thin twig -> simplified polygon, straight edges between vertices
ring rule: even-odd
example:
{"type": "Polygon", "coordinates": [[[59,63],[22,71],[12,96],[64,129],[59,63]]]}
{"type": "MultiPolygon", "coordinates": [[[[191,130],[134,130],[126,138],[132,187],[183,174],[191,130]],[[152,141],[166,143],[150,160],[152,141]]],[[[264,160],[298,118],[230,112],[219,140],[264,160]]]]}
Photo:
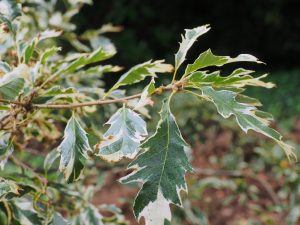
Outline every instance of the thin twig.
{"type": "Polygon", "coordinates": [[[42,109],[70,109],[88,106],[101,105],[115,103],[123,103],[131,99],[139,98],[141,95],[142,94],[138,94],[134,95],[118,99],[106,100],[100,100],[87,102],[70,104],[35,104],[31,105],[35,108],[42,109]]]}
{"type": "Polygon", "coordinates": [[[12,104],[17,105],[26,106],[26,104],[22,102],[11,100],[0,99],[0,102],[8,104],[12,104]]]}
{"type": "MultiPolygon", "coordinates": [[[[116,103],[125,103],[129,100],[137,98],[140,98],[142,94],[140,93],[138,94],[137,94],[129,96],[123,98],[107,100],[99,100],[86,102],[70,104],[32,104],[32,107],[38,109],[70,109],[84,107],[88,106],[101,105],[116,103]]],[[[164,91],[169,91],[173,89],[173,87],[171,86],[162,86],[158,88],[157,88],[154,94],[159,94],[164,91]]]]}

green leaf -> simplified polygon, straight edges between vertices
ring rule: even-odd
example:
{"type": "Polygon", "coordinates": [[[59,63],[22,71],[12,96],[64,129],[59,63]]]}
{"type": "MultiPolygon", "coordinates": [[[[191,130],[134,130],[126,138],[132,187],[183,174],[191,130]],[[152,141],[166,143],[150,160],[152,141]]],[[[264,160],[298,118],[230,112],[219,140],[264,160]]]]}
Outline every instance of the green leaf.
{"type": "Polygon", "coordinates": [[[217,56],[212,53],[210,49],[208,49],[208,50],[200,54],[200,55],[195,61],[193,64],[188,64],[186,68],[185,75],[189,74],[203,68],[211,66],[215,66],[219,67],[229,63],[246,61],[251,62],[262,63],[255,57],[251,55],[247,54],[241,54],[234,58],[232,58],[228,56],[217,56]]]}
{"type": "Polygon", "coordinates": [[[91,53],[87,54],[89,53],[80,54],[79,57],[72,62],[68,64],[64,67],[59,70],[58,73],[64,73],[66,74],[71,73],[81,68],[86,65],[93,63],[99,62],[112,57],[116,52],[115,50],[107,51],[101,47],[91,53]]]}
{"type": "Polygon", "coordinates": [[[53,216],[52,222],[51,225],[69,225],[72,223],[70,223],[66,220],[64,219],[60,213],[55,212],[53,216]]]}
{"type": "Polygon", "coordinates": [[[64,139],[58,147],[58,151],[61,157],[60,164],[60,169],[64,174],[65,180],[69,183],[77,180],[79,177],[84,167],[85,159],[89,158],[88,154],[92,151],[89,145],[87,134],[82,128],[78,122],[73,115],[69,120],[65,129],[64,134],[64,139]]]}
{"type": "Polygon", "coordinates": [[[110,93],[114,90],[119,88],[120,86],[129,85],[139,82],[145,79],[147,76],[156,77],[156,73],[160,73],[171,72],[173,69],[172,65],[163,63],[165,61],[161,60],[158,60],[153,62],[149,61],[145,62],[146,63],[139,64],[130,69],[129,71],[122,75],[115,85],[110,89],[108,93],[110,93]]]}
{"type": "Polygon", "coordinates": [[[24,87],[25,82],[23,78],[15,78],[7,81],[3,81],[3,79],[0,79],[0,97],[7,100],[11,100],[18,96],[23,89],[24,87]]]}
{"type": "Polygon", "coordinates": [[[186,55],[191,46],[192,46],[197,39],[197,38],[210,30],[210,29],[209,25],[203,25],[205,26],[200,26],[193,29],[185,29],[185,34],[186,35],[182,36],[182,41],[180,44],[179,50],[178,51],[175,55],[175,72],[185,60],[186,55]]]}
{"type": "Polygon", "coordinates": [[[25,63],[28,64],[31,57],[32,57],[33,53],[34,53],[35,47],[36,46],[38,42],[36,38],[34,38],[31,42],[31,43],[26,46],[24,50],[24,55],[25,63]]]}
{"type": "Polygon", "coordinates": [[[1,134],[0,132],[0,169],[3,170],[5,165],[7,161],[9,156],[11,155],[14,150],[12,142],[9,140],[10,136],[10,134],[8,133],[1,134]]]}
{"type": "Polygon", "coordinates": [[[266,136],[272,139],[278,143],[282,147],[290,161],[293,157],[293,159],[297,160],[297,158],[293,151],[293,148],[282,141],[282,136],[275,130],[269,127],[269,122],[268,118],[264,117],[259,117],[262,115],[260,110],[257,114],[257,109],[254,105],[248,104],[244,102],[239,102],[236,100],[237,94],[236,92],[225,90],[221,90],[219,91],[215,90],[211,87],[205,86],[207,87],[201,87],[202,94],[210,99],[216,106],[218,111],[224,118],[228,118],[232,115],[234,115],[239,126],[247,133],[248,130],[253,130],[266,136]]]}
{"type": "Polygon", "coordinates": [[[6,200],[10,200],[12,197],[20,195],[19,194],[20,188],[15,182],[10,180],[6,180],[2,178],[0,178],[0,201],[6,200]]]}
{"type": "Polygon", "coordinates": [[[158,122],[156,133],[140,146],[146,150],[139,154],[135,160],[128,166],[135,171],[120,180],[123,183],[140,182],[144,183],[135,200],[134,207],[135,216],[139,219],[144,216],[147,225],[163,225],[165,220],[171,221],[171,213],[169,204],[172,203],[181,206],[182,204],[180,194],[182,190],[187,191],[187,186],[185,180],[185,173],[188,171],[193,171],[184,150],[187,145],[183,139],[174,117],[170,110],[169,102],[164,102],[160,114],[162,119],[158,122]]]}
{"type": "Polygon", "coordinates": [[[261,76],[256,78],[251,75],[254,71],[242,69],[243,68],[240,68],[235,70],[229,75],[227,76],[222,76],[220,75],[220,71],[216,71],[211,73],[209,73],[206,71],[199,71],[191,73],[187,78],[187,79],[189,83],[192,87],[197,87],[209,85],[217,87],[218,86],[222,86],[227,87],[229,86],[238,88],[242,88],[246,86],[259,86],[267,88],[271,88],[274,87],[274,84],[270,82],[265,82],[261,80],[267,76],[267,74],[265,74],[261,76]]]}
{"type": "Polygon", "coordinates": [[[111,125],[104,135],[105,141],[101,142],[99,149],[99,156],[107,161],[114,162],[119,161],[124,157],[132,159],[135,157],[138,152],[139,147],[140,143],[148,133],[147,133],[145,121],[136,113],[130,109],[123,107],[116,112],[110,119],[106,124],[110,124],[111,125]]]}

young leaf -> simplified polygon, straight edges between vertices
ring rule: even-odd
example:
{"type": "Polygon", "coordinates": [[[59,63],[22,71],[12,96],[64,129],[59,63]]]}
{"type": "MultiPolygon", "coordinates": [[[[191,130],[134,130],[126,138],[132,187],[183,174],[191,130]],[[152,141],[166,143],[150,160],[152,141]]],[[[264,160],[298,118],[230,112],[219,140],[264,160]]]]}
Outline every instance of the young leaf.
{"type": "Polygon", "coordinates": [[[61,51],[61,47],[52,47],[47,49],[46,49],[42,54],[40,58],[40,60],[41,64],[45,64],[49,57],[50,57],[54,55],[58,52],[61,51]]]}
{"type": "Polygon", "coordinates": [[[247,54],[241,54],[234,58],[232,58],[228,56],[217,56],[212,53],[210,49],[208,49],[208,50],[200,54],[200,55],[195,61],[193,64],[188,64],[186,68],[185,73],[186,75],[196,71],[203,68],[211,66],[217,66],[219,67],[229,63],[246,61],[251,62],[262,63],[255,57],[251,55],[247,54]]]}
{"type": "Polygon", "coordinates": [[[61,157],[60,164],[60,169],[64,174],[65,180],[69,183],[77,180],[79,177],[84,167],[85,159],[89,159],[88,152],[92,151],[89,145],[87,134],[82,128],[78,122],[73,115],[69,120],[65,129],[64,134],[64,139],[58,147],[58,151],[61,157]]]}
{"type": "Polygon", "coordinates": [[[4,134],[0,134],[0,169],[3,170],[6,163],[8,159],[8,158],[12,153],[14,149],[12,144],[10,140],[9,141],[10,134],[6,133],[4,134]]]}
{"type": "Polygon", "coordinates": [[[135,110],[145,106],[148,105],[153,105],[153,101],[151,99],[150,95],[154,93],[155,89],[155,82],[153,78],[150,83],[146,86],[142,92],[141,97],[138,102],[135,106],[134,108],[135,110]]]}
{"type": "Polygon", "coordinates": [[[108,161],[115,162],[120,160],[125,157],[132,159],[137,155],[140,143],[148,133],[147,133],[145,121],[136,113],[130,109],[123,107],[116,112],[110,119],[107,123],[111,125],[110,127],[104,135],[105,141],[102,142],[99,147],[99,156],[104,159],[108,161]]]}
{"type": "Polygon", "coordinates": [[[120,87],[120,86],[129,85],[139,82],[145,79],[147,76],[156,77],[156,73],[160,73],[171,72],[173,69],[172,65],[163,63],[165,61],[161,60],[158,60],[153,62],[149,61],[145,62],[146,63],[139,64],[130,69],[129,71],[122,75],[115,85],[110,89],[108,93],[110,93],[114,90],[120,87]]]}
{"type": "Polygon", "coordinates": [[[246,132],[251,129],[268,137],[272,139],[278,143],[283,149],[290,160],[293,158],[297,160],[297,158],[293,151],[293,148],[282,141],[282,136],[276,131],[268,126],[270,121],[265,117],[260,117],[261,113],[257,113],[257,108],[253,105],[242,102],[239,102],[236,100],[237,94],[236,92],[225,90],[216,91],[211,87],[205,86],[207,87],[201,87],[202,94],[207,97],[211,99],[216,106],[218,111],[224,118],[228,118],[233,114],[236,118],[237,122],[242,129],[242,130],[246,132]]]}
{"type": "Polygon", "coordinates": [[[205,25],[203,26],[197,27],[193,29],[187,29],[185,30],[185,34],[186,35],[182,36],[182,41],[180,44],[179,50],[178,51],[175,55],[175,72],[185,60],[186,55],[191,46],[192,46],[197,39],[197,38],[210,30],[210,29],[209,25],[205,25]]]}
{"type": "Polygon", "coordinates": [[[88,53],[82,54],[75,60],[63,68],[58,71],[58,73],[64,73],[66,74],[71,73],[81,68],[86,65],[104,60],[112,57],[117,52],[114,50],[108,51],[104,49],[101,47],[98,48],[98,49],[88,54],[86,54],[88,53]]]}
{"type": "Polygon", "coordinates": [[[60,35],[62,33],[59,31],[51,30],[47,30],[43,32],[38,34],[37,37],[33,38],[33,40],[25,47],[24,52],[24,59],[26,64],[28,64],[34,52],[37,45],[43,40],[50,38],[56,37],[60,35]]]}
{"type": "Polygon", "coordinates": [[[181,206],[181,202],[180,191],[187,191],[187,188],[184,175],[188,171],[193,171],[184,150],[187,145],[183,139],[174,117],[170,110],[169,102],[164,102],[160,114],[162,119],[158,122],[156,133],[140,146],[146,150],[139,154],[135,160],[128,167],[136,170],[120,180],[123,183],[140,182],[144,183],[135,200],[134,207],[135,216],[139,219],[144,216],[147,225],[163,225],[165,221],[171,221],[171,213],[169,204],[172,203],[181,206]]]}

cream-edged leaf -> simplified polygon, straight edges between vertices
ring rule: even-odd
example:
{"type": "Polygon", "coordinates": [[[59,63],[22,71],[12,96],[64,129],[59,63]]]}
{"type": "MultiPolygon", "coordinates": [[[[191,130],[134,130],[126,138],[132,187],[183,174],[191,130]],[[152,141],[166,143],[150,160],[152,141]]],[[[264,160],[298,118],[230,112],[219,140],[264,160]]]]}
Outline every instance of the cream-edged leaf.
{"type": "Polygon", "coordinates": [[[6,180],[2,178],[0,178],[0,201],[6,200],[10,200],[12,197],[20,195],[19,194],[20,188],[15,182],[10,180],[6,180]]]}
{"type": "Polygon", "coordinates": [[[88,141],[87,134],[80,125],[73,115],[69,120],[65,129],[64,134],[64,138],[62,142],[57,149],[61,156],[60,163],[60,171],[62,171],[64,175],[65,179],[68,183],[75,181],[78,179],[84,167],[85,160],[89,158],[89,154],[92,150],[91,149],[88,141]]]}
{"type": "Polygon", "coordinates": [[[4,75],[0,80],[0,98],[11,100],[17,97],[23,90],[25,86],[29,83],[30,79],[30,68],[25,64],[19,64],[19,65],[9,72],[4,74],[4,75]]]}
{"type": "Polygon", "coordinates": [[[204,34],[210,30],[210,29],[209,25],[203,25],[205,26],[200,26],[193,29],[185,29],[185,34],[186,35],[182,36],[182,41],[180,44],[179,50],[178,51],[175,55],[175,72],[185,60],[186,55],[191,46],[192,46],[199,36],[203,35],[204,34]]]}
{"type": "MultiPolygon", "coordinates": [[[[57,73],[61,74],[63,73],[65,74],[72,73],[81,68],[89,64],[94,63],[105,60],[110,58],[117,53],[115,49],[111,49],[110,51],[105,50],[103,47],[100,47],[94,51],[90,53],[77,54],[73,55],[74,60],[71,63],[69,62],[64,63],[57,73]]],[[[68,57],[71,58],[72,58],[72,56],[68,57]]]]}
{"type": "Polygon", "coordinates": [[[169,102],[164,102],[161,112],[160,111],[161,118],[157,126],[156,133],[144,142],[141,147],[144,149],[128,167],[135,170],[132,173],[121,179],[122,183],[142,182],[143,185],[136,198],[134,204],[134,210],[135,216],[139,219],[144,216],[147,225],[163,225],[165,221],[170,221],[171,219],[170,203],[180,206],[183,204],[181,202],[180,191],[187,191],[187,186],[185,180],[185,173],[192,170],[191,166],[184,150],[187,145],[183,139],[174,117],[170,110],[169,102]]]}
{"type": "Polygon", "coordinates": [[[275,130],[269,127],[269,118],[266,114],[262,114],[262,112],[257,110],[257,109],[253,104],[249,104],[242,102],[237,102],[236,98],[238,94],[235,92],[227,90],[221,90],[219,91],[215,90],[211,87],[205,86],[207,87],[201,87],[202,94],[210,99],[216,106],[218,111],[224,118],[228,118],[232,115],[234,115],[237,122],[243,131],[253,130],[266,136],[272,139],[278,143],[282,147],[286,154],[289,160],[298,160],[294,152],[292,147],[282,141],[282,136],[275,130]]]}
{"type": "Polygon", "coordinates": [[[138,102],[135,106],[134,109],[136,110],[147,105],[153,105],[153,101],[151,99],[150,95],[152,95],[155,91],[155,82],[153,78],[150,83],[143,89],[141,96],[138,102]]]}
{"type": "Polygon", "coordinates": [[[202,87],[200,86],[210,85],[216,87],[221,87],[219,86],[227,87],[231,87],[242,88],[246,86],[258,86],[267,88],[271,88],[274,87],[274,84],[270,82],[265,82],[261,79],[266,78],[267,74],[257,77],[253,77],[251,74],[255,71],[248,70],[241,68],[238,69],[234,70],[230,75],[226,76],[222,76],[220,75],[220,71],[217,71],[210,73],[207,71],[197,71],[192,73],[188,76],[187,77],[187,82],[188,80],[190,86],[193,87],[202,87]]]}
{"type": "Polygon", "coordinates": [[[156,77],[156,73],[163,73],[170,72],[174,69],[172,65],[163,63],[165,61],[163,60],[157,60],[155,61],[148,61],[144,63],[136,65],[137,66],[132,67],[129,71],[122,75],[115,85],[110,89],[108,93],[110,93],[114,90],[118,89],[120,86],[129,85],[139,82],[143,80],[147,77],[149,76],[154,77],[156,77]]]}
{"type": "Polygon", "coordinates": [[[11,207],[13,212],[14,212],[12,216],[13,216],[13,220],[12,224],[31,225],[40,225],[44,224],[43,221],[43,220],[38,213],[33,207],[32,201],[31,201],[28,199],[23,198],[21,199],[16,200],[18,201],[10,202],[10,207],[11,207]]]}
{"type": "Polygon", "coordinates": [[[217,56],[212,53],[210,49],[208,49],[208,50],[200,54],[200,56],[195,60],[193,64],[188,64],[186,68],[185,74],[189,74],[203,68],[211,66],[217,66],[219,67],[229,63],[238,62],[251,62],[262,63],[255,57],[251,55],[247,54],[241,54],[234,58],[232,58],[228,56],[217,56]]]}
{"type": "Polygon", "coordinates": [[[57,54],[57,52],[61,51],[62,48],[60,47],[53,46],[55,47],[48,48],[41,54],[40,59],[41,64],[45,64],[49,58],[50,57],[56,54],[57,54]]]}
{"type": "Polygon", "coordinates": [[[98,155],[102,158],[108,161],[115,162],[120,160],[125,157],[131,159],[135,157],[138,152],[139,147],[141,142],[147,135],[146,123],[139,115],[130,109],[123,107],[116,112],[110,119],[107,123],[110,127],[103,136],[105,140],[100,143],[99,147],[99,151],[98,155]]]}

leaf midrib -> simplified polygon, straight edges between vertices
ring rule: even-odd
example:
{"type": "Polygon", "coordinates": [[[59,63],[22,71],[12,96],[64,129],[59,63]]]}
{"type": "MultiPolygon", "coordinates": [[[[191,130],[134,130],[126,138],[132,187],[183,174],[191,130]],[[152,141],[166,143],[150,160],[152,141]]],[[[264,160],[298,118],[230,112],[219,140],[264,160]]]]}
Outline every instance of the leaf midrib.
{"type": "Polygon", "coordinates": [[[167,141],[166,145],[164,149],[165,149],[165,154],[164,158],[163,165],[160,177],[158,184],[158,190],[159,188],[161,183],[162,177],[164,172],[167,159],[168,155],[168,152],[170,140],[170,126],[169,115],[167,118],[167,141]]]}

